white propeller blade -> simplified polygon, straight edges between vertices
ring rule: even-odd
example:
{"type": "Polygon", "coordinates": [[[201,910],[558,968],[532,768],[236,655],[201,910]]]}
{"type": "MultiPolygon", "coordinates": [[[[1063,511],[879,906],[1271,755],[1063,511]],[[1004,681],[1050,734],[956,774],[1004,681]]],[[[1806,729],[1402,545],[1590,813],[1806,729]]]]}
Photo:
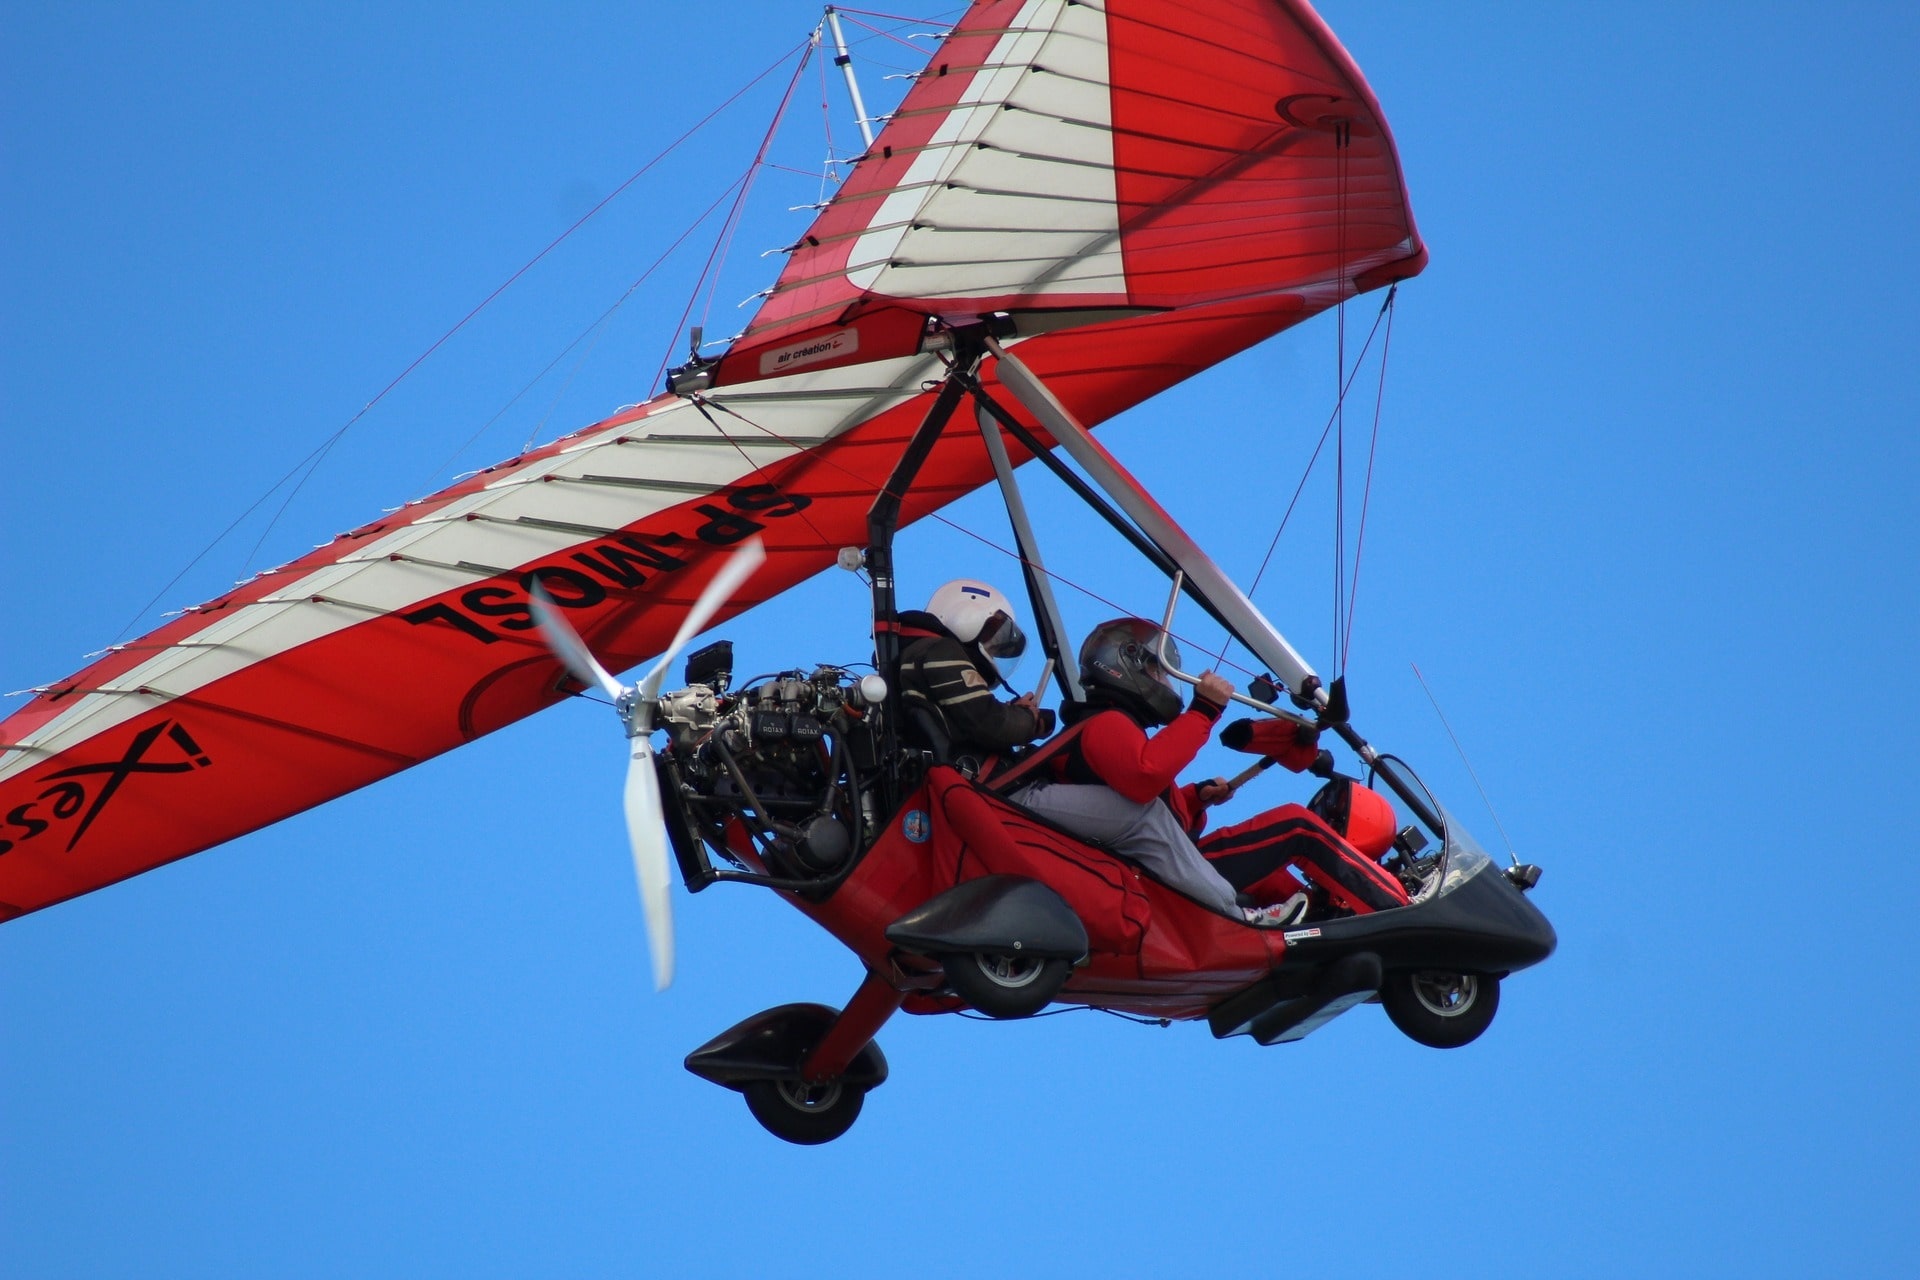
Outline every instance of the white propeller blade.
{"type": "Polygon", "coordinates": [[[651,742],[644,734],[630,739],[631,754],[625,786],[624,805],[632,854],[649,939],[656,990],[665,990],[673,980],[675,955],[668,856],[664,833],[664,815],[651,742]]]}
{"type": "MultiPolygon", "coordinates": [[[[670,871],[662,805],[651,745],[645,732],[636,732],[631,741],[631,754],[625,793],[625,804],[632,854],[647,924],[657,990],[663,990],[672,982],[675,954],[670,895],[670,871]]],[[[762,541],[756,537],[742,546],[715,575],[693,605],[667,650],[638,686],[639,713],[646,716],[645,727],[651,728],[651,703],[656,699],[670,664],[766,558],[762,541]]]]}
{"type": "Polygon", "coordinates": [[[629,690],[600,665],[581,638],[548,599],[545,592],[537,587],[530,593],[532,610],[543,637],[573,677],[585,686],[599,688],[611,699],[617,700],[629,690]]]}
{"type": "Polygon", "coordinates": [[[631,850],[649,938],[656,990],[664,990],[673,979],[675,954],[671,904],[669,854],[665,835],[663,806],[650,738],[656,701],[670,664],[767,557],[761,540],[754,537],[729,558],[698,597],[666,651],[638,686],[630,690],[602,667],[587,646],[541,590],[531,592],[532,611],[544,639],[574,677],[585,685],[598,687],[617,703],[628,729],[630,756],[624,791],[624,806],[631,850]]]}
{"type": "Polygon", "coordinates": [[[640,697],[650,700],[656,698],[669,666],[689,641],[704,629],[713,616],[767,558],[761,538],[756,537],[743,544],[710,581],[686,616],[671,644],[640,684],[640,697]]]}

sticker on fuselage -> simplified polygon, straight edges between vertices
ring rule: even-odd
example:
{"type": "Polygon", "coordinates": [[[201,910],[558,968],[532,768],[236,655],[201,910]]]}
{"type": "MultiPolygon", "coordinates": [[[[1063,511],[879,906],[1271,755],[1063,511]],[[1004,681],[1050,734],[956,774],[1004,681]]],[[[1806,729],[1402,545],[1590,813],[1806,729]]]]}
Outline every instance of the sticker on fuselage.
{"type": "Polygon", "coordinates": [[[903,817],[902,830],[906,838],[912,843],[924,843],[930,838],[930,819],[926,811],[915,809],[907,812],[903,817]]]}
{"type": "Polygon", "coordinates": [[[1291,930],[1283,932],[1283,941],[1289,945],[1302,940],[1321,937],[1321,930],[1317,928],[1291,930]]]}

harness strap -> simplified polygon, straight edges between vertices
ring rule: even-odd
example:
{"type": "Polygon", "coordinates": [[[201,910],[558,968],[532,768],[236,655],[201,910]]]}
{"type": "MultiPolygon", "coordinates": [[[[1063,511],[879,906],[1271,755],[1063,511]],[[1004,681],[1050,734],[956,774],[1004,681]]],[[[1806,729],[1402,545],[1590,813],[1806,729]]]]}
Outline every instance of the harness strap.
{"type": "Polygon", "coordinates": [[[1069,727],[1003,771],[988,777],[983,769],[983,784],[990,790],[1003,796],[1015,785],[1035,778],[1046,764],[1074,745],[1083,730],[1086,721],[1080,721],[1069,727]]]}

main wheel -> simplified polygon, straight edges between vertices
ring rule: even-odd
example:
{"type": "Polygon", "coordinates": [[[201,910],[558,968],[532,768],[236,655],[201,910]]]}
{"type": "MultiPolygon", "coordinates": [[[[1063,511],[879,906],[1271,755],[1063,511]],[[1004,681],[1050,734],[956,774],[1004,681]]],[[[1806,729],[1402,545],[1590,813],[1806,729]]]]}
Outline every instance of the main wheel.
{"type": "Polygon", "coordinates": [[[1043,1009],[1058,993],[1072,970],[1068,961],[977,952],[951,954],[940,957],[950,986],[967,1004],[994,1018],[1016,1018],[1029,1016],[1043,1009]]]}
{"type": "Polygon", "coordinates": [[[862,1110],[866,1087],[839,1080],[814,1085],[796,1080],[760,1081],[748,1082],[742,1089],[748,1106],[755,1119],[774,1136],[799,1145],[820,1145],[841,1136],[850,1128],[862,1110]]]}
{"type": "Polygon", "coordinates": [[[1404,971],[1390,974],[1381,992],[1382,1003],[1395,1026],[1411,1039],[1429,1047],[1445,1049],[1465,1046],[1483,1033],[1494,1018],[1499,1004],[1499,979],[1491,976],[1431,971],[1404,971]]]}

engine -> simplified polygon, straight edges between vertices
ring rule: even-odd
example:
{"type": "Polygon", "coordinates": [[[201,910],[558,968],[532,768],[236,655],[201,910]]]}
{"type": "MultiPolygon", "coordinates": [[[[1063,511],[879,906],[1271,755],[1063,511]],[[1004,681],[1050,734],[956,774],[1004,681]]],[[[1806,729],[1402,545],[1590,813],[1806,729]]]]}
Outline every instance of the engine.
{"type": "Polygon", "coordinates": [[[873,792],[861,784],[879,762],[876,729],[886,689],[877,676],[860,677],[832,665],[758,678],[734,693],[726,691],[730,673],[702,661],[704,651],[689,660],[688,676],[705,675],[707,680],[661,696],[656,724],[668,733],[668,778],[692,834],[737,866],[743,865],[738,842],[746,837],[770,874],[788,879],[817,880],[833,876],[868,842],[876,826],[873,792]]]}

